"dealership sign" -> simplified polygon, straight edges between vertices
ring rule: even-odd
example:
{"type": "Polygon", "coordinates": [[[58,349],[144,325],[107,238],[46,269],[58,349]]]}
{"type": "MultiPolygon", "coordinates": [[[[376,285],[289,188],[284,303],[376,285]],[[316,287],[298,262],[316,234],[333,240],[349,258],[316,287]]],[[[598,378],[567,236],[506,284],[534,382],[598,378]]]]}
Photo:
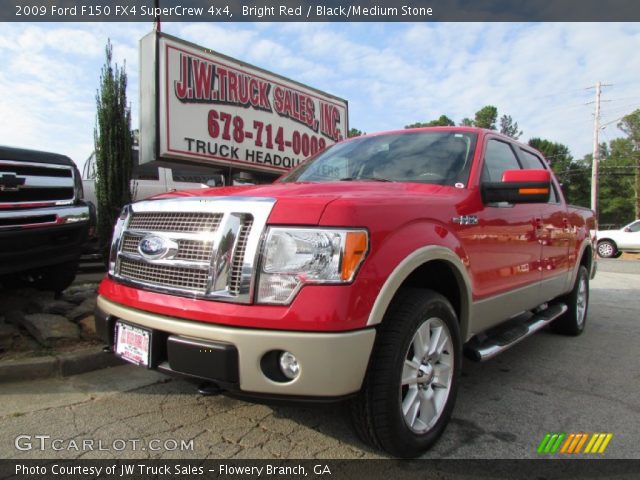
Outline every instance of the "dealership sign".
{"type": "Polygon", "coordinates": [[[141,39],[141,162],[163,159],[180,159],[218,165],[273,172],[284,172],[294,167],[307,157],[346,137],[348,125],[347,101],[341,99],[269,72],[159,32],[154,32],[141,39]]]}

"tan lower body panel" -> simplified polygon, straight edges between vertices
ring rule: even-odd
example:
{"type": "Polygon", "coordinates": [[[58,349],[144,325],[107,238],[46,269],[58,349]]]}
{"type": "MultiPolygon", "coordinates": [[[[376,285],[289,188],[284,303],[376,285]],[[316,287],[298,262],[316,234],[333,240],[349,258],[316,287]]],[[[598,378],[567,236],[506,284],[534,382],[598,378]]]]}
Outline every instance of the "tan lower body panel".
{"type": "Polygon", "coordinates": [[[133,324],[190,338],[223,342],[235,345],[238,351],[240,390],[248,392],[288,395],[332,397],[345,395],[358,391],[362,384],[375,338],[375,328],[353,332],[339,333],[319,333],[266,330],[227,327],[200,322],[188,321],[132,309],[99,296],[97,305],[104,312],[133,324]],[[300,374],[295,380],[285,383],[273,382],[262,373],[260,362],[264,354],[273,350],[286,350],[295,355],[300,365],[300,374]]]}

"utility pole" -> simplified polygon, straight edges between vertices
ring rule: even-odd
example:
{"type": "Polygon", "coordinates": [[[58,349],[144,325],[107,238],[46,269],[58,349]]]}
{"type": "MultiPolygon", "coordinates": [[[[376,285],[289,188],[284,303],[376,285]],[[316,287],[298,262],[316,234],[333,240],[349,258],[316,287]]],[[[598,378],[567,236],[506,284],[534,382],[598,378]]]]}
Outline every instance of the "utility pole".
{"type": "MultiPolygon", "coordinates": [[[[154,26],[154,30],[158,32],[162,31],[161,30],[161,24],[160,15],[155,16],[154,26]]],[[[160,11],[159,10],[159,0],[154,0],[154,7],[156,12],[160,11]]]]}
{"type": "Polygon", "coordinates": [[[599,80],[594,87],[588,87],[588,89],[595,88],[596,92],[593,139],[593,156],[591,182],[591,209],[595,212],[596,220],[598,219],[598,186],[599,172],[598,172],[600,156],[599,140],[600,124],[600,116],[601,90],[603,86],[612,86],[609,84],[603,84],[599,80]]]}

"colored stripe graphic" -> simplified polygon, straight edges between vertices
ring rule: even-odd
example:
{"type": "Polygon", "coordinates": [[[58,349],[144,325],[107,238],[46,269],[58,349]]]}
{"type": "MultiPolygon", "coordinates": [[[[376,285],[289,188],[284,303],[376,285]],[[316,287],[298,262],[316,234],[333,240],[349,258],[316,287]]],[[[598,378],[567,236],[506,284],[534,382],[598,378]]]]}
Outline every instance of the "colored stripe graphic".
{"type": "Polygon", "coordinates": [[[594,433],[585,450],[585,453],[597,453],[602,454],[606,449],[613,435],[610,433],[594,433]]]}
{"type": "Polygon", "coordinates": [[[597,433],[575,432],[567,434],[551,432],[544,436],[537,449],[537,453],[542,454],[553,454],[557,453],[566,454],[578,454],[582,453],[589,454],[602,454],[606,449],[613,436],[613,433],[597,433]]]}
{"type": "Polygon", "coordinates": [[[545,435],[538,448],[537,451],[540,454],[556,453],[562,441],[566,437],[565,433],[549,433],[545,435]]]}

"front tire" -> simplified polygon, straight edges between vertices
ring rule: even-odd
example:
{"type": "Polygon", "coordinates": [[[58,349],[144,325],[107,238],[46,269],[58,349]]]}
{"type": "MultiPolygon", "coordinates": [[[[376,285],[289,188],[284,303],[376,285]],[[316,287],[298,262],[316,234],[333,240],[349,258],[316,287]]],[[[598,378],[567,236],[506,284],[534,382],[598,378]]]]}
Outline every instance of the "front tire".
{"type": "Polygon", "coordinates": [[[580,335],[584,330],[586,324],[589,298],[589,275],[586,267],[582,264],[579,268],[573,290],[567,295],[561,299],[567,304],[568,308],[567,312],[551,324],[552,329],[557,332],[562,334],[574,336],[580,335]]]}
{"type": "Polygon", "coordinates": [[[620,256],[620,254],[617,249],[617,247],[613,241],[609,240],[603,240],[598,243],[597,247],[598,255],[602,258],[616,258],[620,256]]]}
{"type": "Polygon", "coordinates": [[[363,389],[351,405],[354,426],[363,440],[398,457],[412,458],[419,455],[431,447],[443,432],[450,419],[454,406],[461,367],[462,349],[457,316],[449,301],[441,295],[430,290],[408,289],[399,293],[392,303],[379,330],[363,389]]]}

